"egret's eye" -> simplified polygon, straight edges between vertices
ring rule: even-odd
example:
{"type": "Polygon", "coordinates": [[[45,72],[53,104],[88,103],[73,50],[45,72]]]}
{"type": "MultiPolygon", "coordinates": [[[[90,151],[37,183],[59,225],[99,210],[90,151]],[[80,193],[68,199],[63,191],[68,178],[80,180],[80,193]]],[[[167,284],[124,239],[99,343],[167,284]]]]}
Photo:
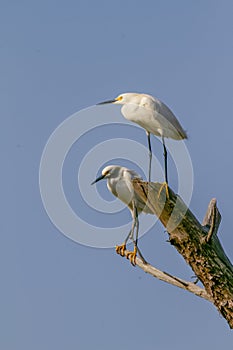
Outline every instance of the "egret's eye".
{"type": "Polygon", "coordinates": [[[116,100],[121,101],[123,98],[123,96],[118,96],[116,99],[116,100]]]}
{"type": "Polygon", "coordinates": [[[110,172],[110,171],[106,171],[103,175],[105,178],[110,172]]]}

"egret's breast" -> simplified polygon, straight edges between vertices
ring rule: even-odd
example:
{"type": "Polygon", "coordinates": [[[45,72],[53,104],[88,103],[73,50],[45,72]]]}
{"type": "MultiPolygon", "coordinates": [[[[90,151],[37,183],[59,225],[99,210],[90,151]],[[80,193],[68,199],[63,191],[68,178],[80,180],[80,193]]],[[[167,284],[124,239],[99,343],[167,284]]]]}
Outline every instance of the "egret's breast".
{"type": "Polygon", "coordinates": [[[134,194],[133,188],[131,183],[127,183],[129,182],[123,180],[115,181],[111,179],[109,179],[107,185],[109,190],[117,197],[128,206],[131,202],[133,198],[134,194]]]}
{"type": "Polygon", "coordinates": [[[123,108],[122,106],[121,111],[123,115],[126,119],[135,122],[136,124],[141,117],[142,115],[142,110],[140,106],[135,104],[125,104],[127,105],[123,105],[123,108]]]}

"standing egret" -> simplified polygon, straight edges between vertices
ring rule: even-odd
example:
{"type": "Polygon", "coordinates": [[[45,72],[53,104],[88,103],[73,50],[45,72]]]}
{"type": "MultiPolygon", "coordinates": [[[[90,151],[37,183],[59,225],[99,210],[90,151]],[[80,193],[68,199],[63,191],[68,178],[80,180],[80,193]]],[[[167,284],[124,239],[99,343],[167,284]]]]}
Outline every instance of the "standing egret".
{"type": "Polygon", "coordinates": [[[116,247],[116,252],[123,257],[126,249],[126,244],[129,238],[134,242],[134,252],[128,252],[126,256],[134,266],[138,248],[137,248],[139,225],[138,216],[141,212],[153,214],[149,207],[141,200],[135,192],[133,187],[132,180],[141,178],[136,172],[125,167],[118,166],[114,165],[109,165],[102,170],[102,175],[92,182],[93,184],[103,179],[107,179],[107,186],[110,192],[118,198],[127,205],[131,213],[133,221],[132,222],[132,226],[130,231],[122,245],[116,247]],[[134,232],[136,228],[136,234],[134,240],[134,232]]]}
{"type": "Polygon", "coordinates": [[[165,138],[169,138],[177,140],[187,139],[187,135],[172,111],[162,102],[158,99],[148,94],[132,93],[123,93],[114,99],[99,103],[98,105],[108,104],[110,103],[123,105],[121,112],[126,119],[138,124],[146,130],[149,152],[149,173],[148,180],[151,181],[151,165],[152,155],[150,135],[151,133],[162,138],[164,153],[165,184],[167,195],[168,193],[168,185],[167,162],[167,150],[165,144],[165,138]]]}

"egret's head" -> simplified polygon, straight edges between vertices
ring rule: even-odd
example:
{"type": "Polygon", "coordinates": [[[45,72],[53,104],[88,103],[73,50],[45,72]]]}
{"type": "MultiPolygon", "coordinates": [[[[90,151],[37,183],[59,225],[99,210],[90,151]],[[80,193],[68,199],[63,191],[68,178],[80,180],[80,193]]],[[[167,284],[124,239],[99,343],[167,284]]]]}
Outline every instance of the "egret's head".
{"type": "Polygon", "coordinates": [[[141,94],[135,93],[124,93],[119,95],[114,99],[110,100],[109,100],[102,102],[98,103],[98,105],[109,104],[118,104],[123,105],[127,103],[136,103],[140,98],[141,94]]]}
{"type": "Polygon", "coordinates": [[[108,165],[110,166],[106,166],[102,171],[102,175],[98,177],[95,181],[93,181],[91,185],[103,179],[114,179],[118,181],[122,180],[123,179],[136,179],[134,178],[142,179],[140,175],[139,175],[133,170],[131,170],[125,167],[123,167],[116,165],[108,165]]]}
{"type": "Polygon", "coordinates": [[[91,183],[93,184],[103,179],[113,178],[120,177],[118,176],[122,174],[121,173],[123,168],[119,166],[113,165],[108,165],[110,166],[106,166],[102,171],[102,175],[100,176],[95,180],[91,183]]]}

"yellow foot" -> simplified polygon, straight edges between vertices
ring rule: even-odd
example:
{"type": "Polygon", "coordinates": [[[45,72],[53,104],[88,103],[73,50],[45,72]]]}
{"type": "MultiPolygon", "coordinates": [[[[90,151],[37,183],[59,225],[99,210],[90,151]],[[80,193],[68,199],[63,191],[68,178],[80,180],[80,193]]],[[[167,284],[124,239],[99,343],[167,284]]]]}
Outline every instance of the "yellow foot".
{"type": "Polygon", "coordinates": [[[126,245],[124,242],[122,245],[118,246],[116,246],[115,251],[116,249],[116,253],[122,255],[120,256],[124,256],[124,253],[126,249],[126,245]]]}
{"type": "Polygon", "coordinates": [[[134,250],[133,252],[127,252],[126,254],[126,258],[130,260],[131,264],[135,266],[136,262],[137,248],[135,245],[134,250]]]}
{"type": "Polygon", "coordinates": [[[169,188],[167,182],[163,182],[161,185],[161,186],[158,193],[158,198],[159,198],[164,187],[165,187],[166,194],[166,198],[169,199],[169,188]]]}

